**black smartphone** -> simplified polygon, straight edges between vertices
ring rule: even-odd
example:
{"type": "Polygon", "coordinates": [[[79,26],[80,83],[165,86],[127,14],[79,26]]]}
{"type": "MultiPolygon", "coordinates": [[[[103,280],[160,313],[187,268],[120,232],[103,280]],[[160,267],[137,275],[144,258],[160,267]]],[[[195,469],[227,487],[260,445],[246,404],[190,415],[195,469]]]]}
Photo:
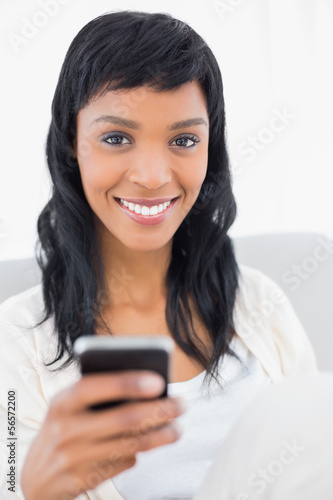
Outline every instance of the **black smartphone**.
{"type": "MultiPolygon", "coordinates": [[[[165,389],[159,398],[163,398],[167,396],[167,385],[169,381],[169,377],[170,355],[174,347],[174,342],[170,337],[164,336],[121,336],[109,337],[88,335],[78,338],[74,344],[74,355],[78,357],[80,363],[82,375],[106,372],[134,370],[148,370],[157,372],[165,379],[165,389]]],[[[98,410],[109,408],[127,402],[127,400],[117,400],[115,401],[108,401],[95,405],[91,406],[91,409],[98,410]]]]}

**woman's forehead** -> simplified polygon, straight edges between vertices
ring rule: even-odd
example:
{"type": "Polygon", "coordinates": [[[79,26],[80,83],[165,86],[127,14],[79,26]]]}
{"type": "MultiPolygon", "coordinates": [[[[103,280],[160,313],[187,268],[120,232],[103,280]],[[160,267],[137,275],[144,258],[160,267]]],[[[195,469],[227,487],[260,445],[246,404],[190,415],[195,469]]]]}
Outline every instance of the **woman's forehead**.
{"type": "Polygon", "coordinates": [[[201,86],[197,81],[192,81],[184,84],[174,89],[163,91],[158,91],[151,87],[147,86],[137,87],[133,89],[122,89],[107,91],[94,98],[79,112],[78,119],[86,126],[92,126],[103,121],[107,121],[109,116],[121,118],[126,121],[130,128],[140,128],[140,122],[158,117],[162,121],[167,122],[171,119],[172,124],[186,120],[193,119],[201,120],[201,123],[208,125],[208,118],[206,98],[201,86]]]}

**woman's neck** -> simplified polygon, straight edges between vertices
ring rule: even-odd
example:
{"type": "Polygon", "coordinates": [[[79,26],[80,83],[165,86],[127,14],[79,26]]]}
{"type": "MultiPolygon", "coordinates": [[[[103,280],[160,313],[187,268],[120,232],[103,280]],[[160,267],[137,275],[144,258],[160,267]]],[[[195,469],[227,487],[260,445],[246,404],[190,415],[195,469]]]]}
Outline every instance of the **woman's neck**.
{"type": "Polygon", "coordinates": [[[103,240],[101,246],[105,280],[106,291],[111,296],[112,307],[127,304],[139,309],[154,309],[154,306],[160,303],[162,298],[166,298],[167,294],[166,281],[166,277],[171,258],[172,242],[169,242],[165,247],[155,250],[146,252],[140,251],[134,251],[124,246],[119,241],[114,239],[110,243],[109,238],[103,240]]]}

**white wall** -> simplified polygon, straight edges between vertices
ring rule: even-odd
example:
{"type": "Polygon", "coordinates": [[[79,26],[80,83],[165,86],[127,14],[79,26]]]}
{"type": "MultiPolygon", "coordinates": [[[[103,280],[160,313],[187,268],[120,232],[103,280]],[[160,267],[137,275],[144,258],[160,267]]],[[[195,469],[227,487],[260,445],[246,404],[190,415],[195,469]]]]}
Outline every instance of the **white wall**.
{"type": "Polygon", "coordinates": [[[0,80],[2,97],[0,191],[0,259],[15,258],[32,255],[36,236],[35,227],[37,216],[49,197],[50,191],[44,157],[44,145],[50,117],[50,106],[59,71],[68,46],[79,29],[95,16],[110,10],[127,9],[169,12],[192,25],[207,41],[219,61],[224,82],[229,146],[234,175],[234,187],[239,213],[231,232],[231,236],[281,231],[321,232],[332,236],[333,198],[332,194],[333,168],[333,77],[332,64],[333,42],[333,0],[202,0],[196,3],[192,0],[124,0],[120,2],[113,0],[1,0],[0,8],[2,51],[2,76],[0,80]]]}

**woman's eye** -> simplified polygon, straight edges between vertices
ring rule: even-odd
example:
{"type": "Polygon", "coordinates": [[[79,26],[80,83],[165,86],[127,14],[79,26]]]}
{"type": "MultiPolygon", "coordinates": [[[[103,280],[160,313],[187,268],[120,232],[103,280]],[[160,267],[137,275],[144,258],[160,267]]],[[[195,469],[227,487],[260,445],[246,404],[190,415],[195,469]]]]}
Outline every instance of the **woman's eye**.
{"type": "MultiPolygon", "coordinates": [[[[121,146],[127,144],[131,144],[131,142],[128,138],[124,136],[119,134],[109,135],[103,137],[103,141],[113,146],[121,146]]],[[[190,148],[196,145],[200,141],[194,136],[189,137],[180,137],[172,141],[170,145],[173,146],[173,145],[177,146],[181,148],[190,148]]]]}
{"type": "Polygon", "coordinates": [[[103,138],[103,141],[109,144],[117,146],[126,144],[130,144],[130,140],[123,136],[119,135],[114,135],[112,136],[107,136],[103,138]]]}
{"type": "Polygon", "coordinates": [[[179,147],[186,148],[190,148],[196,145],[199,141],[196,137],[192,136],[194,137],[182,137],[178,138],[173,141],[172,141],[171,145],[175,145],[179,147]]]}

